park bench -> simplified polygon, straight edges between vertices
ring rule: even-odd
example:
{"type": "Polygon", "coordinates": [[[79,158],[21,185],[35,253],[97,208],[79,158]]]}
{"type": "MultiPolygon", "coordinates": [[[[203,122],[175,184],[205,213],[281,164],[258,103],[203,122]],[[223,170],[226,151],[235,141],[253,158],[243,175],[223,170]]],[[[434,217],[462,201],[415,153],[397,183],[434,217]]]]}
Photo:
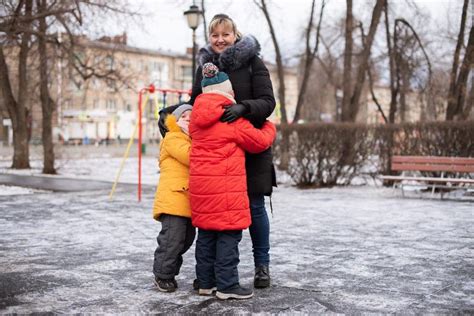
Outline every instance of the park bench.
{"type": "Polygon", "coordinates": [[[447,191],[460,189],[465,190],[470,190],[474,189],[474,158],[470,157],[450,157],[428,156],[393,156],[391,163],[391,171],[402,171],[401,175],[384,175],[380,178],[385,181],[393,181],[394,186],[400,186],[404,197],[404,186],[415,186],[431,188],[432,197],[436,189],[440,189],[442,199],[443,193],[447,191]],[[411,181],[407,185],[406,181],[411,181]],[[429,176],[425,175],[430,172],[429,176]]]}

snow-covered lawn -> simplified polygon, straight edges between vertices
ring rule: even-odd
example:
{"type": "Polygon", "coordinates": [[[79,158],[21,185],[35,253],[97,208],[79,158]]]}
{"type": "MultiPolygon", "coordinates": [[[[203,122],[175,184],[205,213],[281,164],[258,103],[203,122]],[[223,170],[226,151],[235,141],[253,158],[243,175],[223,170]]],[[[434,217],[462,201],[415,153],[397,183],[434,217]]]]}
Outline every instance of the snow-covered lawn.
{"type": "Polygon", "coordinates": [[[45,192],[40,190],[35,190],[27,188],[12,186],[0,185],[0,196],[11,195],[26,195],[31,194],[45,192]]]}
{"type": "MultiPolygon", "coordinates": [[[[143,157],[143,183],[152,185],[144,187],[142,202],[136,202],[136,192],[129,186],[121,186],[112,201],[108,199],[109,190],[101,190],[67,193],[42,192],[24,188],[0,186],[0,313],[72,313],[139,314],[143,313],[214,314],[317,314],[325,312],[340,313],[433,313],[437,314],[470,313],[474,310],[472,271],[474,263],[472,253],[474,218],[472,203],[423,199],[402,198],[399,191],[375,186],[355,186],[339,188],[302,190],[291,186],[287,175],[279,173],[280,184],[272,198],[274,212],[271,216],[271,271],[274,285],[269,289],[256,291],[253,299],[242,302],[220,302],[214,298],[200,297],[191,289],[194,272],[194,248],[185,254],[183,269],[178,277],[179,290],[172,294],[159,293],[153,286],[151,269],[160,223],[153,220],[151,214],[155,186],[159,177],[157,162],[153,155],[143,157]]],[[[121,157],[90,152],[81,157],[63,155],[57,160],[60,177],[113,181],[120,167],[121,157]]],[[[241,261],[239,269],[242,284],[252,284],[253,262],[250,237],[247,230],[240,245],[241,261]]],[[[41,174],[41,158],[31,159],[32,169],[19,171],[9,169],[10,159],[0,155],[0,173],[41,174]]],[[[130,157],[126,162],[120,182],[137,183],[137,157],[130,157]]]]}

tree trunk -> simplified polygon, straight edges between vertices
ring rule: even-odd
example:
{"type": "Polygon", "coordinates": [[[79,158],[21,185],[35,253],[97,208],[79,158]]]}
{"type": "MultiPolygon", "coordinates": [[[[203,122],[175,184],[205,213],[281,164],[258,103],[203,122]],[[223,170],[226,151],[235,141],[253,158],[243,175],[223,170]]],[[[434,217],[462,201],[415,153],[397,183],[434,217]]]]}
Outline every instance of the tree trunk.
{"type": "Polygon", "coordinates": [[[472,107],[472,103],[464,105],[466,97],[467,83],[469,74],[473,67],[474,61],[474,25],[470,31],[468,43],[466,48],[466,52],[464,56],[463,62],[459,71],[458,78],[456,82],[455,93],[455,106],[450,114],[453,116],[450,119],[462,120],[464,116],[462,112],[465,112],[464,107],[468,108],[472,107]]]}
{"type": "MultiPolygon", "coordinates": [[[[374,90],[374,84],[372,76],[372,70],[371,72],[372,65],[368,65],[367,69],[367,73],[369,80],[369,88],[372,98],[373,102],[376,104],[377,108],[385,123],[389,123],[386,116],[381,105],[376,97],[374,90]]],[[[361,30],[361,35],[363,44],[365,47],[365,39],[366,39],[362,23],[360,23],[359,26],[361,30]]]]}
{"type": "MultiPolygon", "coordinates": [[[[275,50],[277,69],[278,80],[279,80],[278,96],[280,104],[281,120],[282,131],[285,131],[288,124],[286,109],[285,95],[285,91],[284,70],[283,65],[282,58],[279,46],[269,13],[266,5],[265,0],[260,0],[260,5],[258,5],[264,14],[270,30],[271,35],[275,50]]],[[[279,168],[283,170],[287,170],[289,163],[289,134],[285,132],[282,133],[281,151],[279,168]]]]}
{"type": "Polygon", "coordinates": [[[266,4],[265,0],[261,0],[260,8],[264,14],[270,30],[272,40],[275,50],[275,58],[277,66],[277,73],[279,84],[278,92],[278,96],[280,104],[280,108],[282,119],[281,117],[282,124],[287,124],[288,122],[286,110],[285,85],[284,74],[284,70],[281,53],[278,42],[268,10],[266,4]]]}
{"type": "MultiPolygon", "coordinates": [[[[48,174],[57,174],[54,165],[55,160],[54,151],[54,146],[52,136],[52,126],[53,102],[50,96],[48,86],[48,60],[46,42],[47,31],[46,18],[39,18],[39,27],[38,46],[40,61],[39,69],[40,75],[40,95],[42,110],[42,132],[43,154],[44,158],[43,167],[43,173],[48,174]]],[[[47,5],[46,0],[37,0],[37,5],[39,10],[39,14],[45,13],[47,9],[47,5]]]]}
{"type": "Polygon", "coordinates": [[[13,146],[14,150],[12,164],[11,168],[18,169],[25,169],[30,168],[29,161],[29,156],[28,137],[26,121],[26,111],[24,105],[17,102],[14,97],[13,94],[9,76],[8,67],[6,63],[2,45],[0,47],[0,81],[2,101],[6,106],[12,124],[13,134],[13,146]]]}
{"type": "Polygon", "coordinates": [[[350,102],[349,115],[345,117],[346,120],[354,122],[356,118],[359,108],[359,102],[365,80],[368,64],[368,62],[372,45],[383,8],[385,4],[385,0],[378,0],[374,8],[372,15],[372,19],[368,34],[366,40],[366,44],[362,52],[361,57],[361,61],[359,65],[354,89],[350,102]]]}
{"type": "Polygon", "coordinates": [[[398,90],[395,83],[395,53],[392,46],[389,21],[388,12],[388,2],[385,3],[384,10],[385,20],[386,36],[388,53],[389,63],[390,85],[391,96],[389,110],[389,114],[388,123],[395,123],[395,114],[397,110],[397,100],[398,90]]]}
{"type": "Polygon", "coordinates": [[[316,32],[316,40],[315,47],[311,50],[310,44],[310,40],[312,32],[315,3],[315,0],[313,0],[312,3],[311,12],[306,31],[306,46],[303,71],[303,76],[301,81],[301,85],[299,90],[297,102],[294,115],[293,122],[297,123],[300,117],[301,108],[304,102],[308,84],[310,75],[315,57],[318,50],[322,20],[325,4],[325,0],[322,1],[321,10],[318,24],[316,32]]]}
{"type": "Polygon", "coordinates": [[[201,8],[203,20],[203,30],[205,42],[206,44],[208,41],[208,37],[207,22],[205,14],[206,13],[205,4],[205,0],[201,0],[201,8]]]}
{"type": "Polygon", "coordinates": [[[342,121],[348,121],[350,118],[349,114],[350,112],[350,101],[352,93],[352,60],[353,40],[352,36],[353,28],[352,1],[353,0],[346,0],[346,10],[345,33],[345,40],[344,59],[343,82],[342,114],[342,121]]]}
{"type": "Polygon", "coordinates": [[[474,103],[474,80],[471,80],[471,87],[468,100],[466,103],[466,107],[464,108],[462,120],[468,120],[474,103]]]}
{"type": "Polygon", "coordinates": [[[298,122],[300,114],[300,110],[306,90],[310,72],[314,58],[311,58],[310,38],[312,30],[313,24],[314,10],[315,4],[315,0],[312,1],[312,2],[310,15],[306,31],[306,37],[305,39],[306,43],[304,59],[303,74],[299,91],[298,96],[297,102],[294,115],[293,122],[298,122]]]}
{"type": "Polygon", "coordinates": [[[409,74],[410,70],[408,68],[410,67],[406,64],[405,60],[401,66],[401,79],[400,100],[400,122],[402,123],[406,121],[407,103],[407,94],[409,90],[409,84],[410,86],[409,78],[409,74]]]}
{"type": "Polygon", "coordinates": [[[450,76],[450,82],[446,115],[446,120],[452,120],[456,114],[458,105],[457,106],[456,86],[457,81],[458,69],[460,54],[464,41],[464,37],[466,21],[467,12],[469,0],[464,0],[463,6],[459,33],[454,55],[452,68],[450,76]]]}
{"type": "MultiPolygon", "coordinates": [[[[0,82],[4,104],[5,104],[11,120],[13,132],[13,145],[14,151],[12,164],[12,168],[17,169],[25,169],[30,168],[29,159],[29,155],[28,132],[26,114],[26,102],[28,94],[28,80],[27,78],[28,66],[27,66],[31,34],[27,31],[21,35],[21,41],[19,49],[18,64],[18,96],[16,100],[14,96],[7,64],[4,54],[3,46],[0,46],[0,82]]],[[[24,5],[24,13],[26,18],[30,17],[32,12],[32,0],[28,0],[21,4],[24,5]]],[[[25,22],[22,26],[25,30],[29,30],[31,22],[25,22]]]]}

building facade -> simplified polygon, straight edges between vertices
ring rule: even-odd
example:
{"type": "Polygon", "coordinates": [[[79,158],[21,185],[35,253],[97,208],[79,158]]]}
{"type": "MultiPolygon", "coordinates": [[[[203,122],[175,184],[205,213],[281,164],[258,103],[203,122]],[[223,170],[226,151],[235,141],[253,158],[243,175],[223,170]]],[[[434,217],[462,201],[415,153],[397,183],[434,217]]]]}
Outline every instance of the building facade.
{"type": "MultiPolygon", "coordinates": [[[[50,93],[56,104],[53,121],[54,131],[53,140],[70,143],[91,143],[109,141],[120,141],[138,137],[134,128],[137,124],[139,92],[152,84],[158,89],[153,93],[144,93],[142,100],[143,109],[142,122],[142,133],[144,141],[155,141],[161,139],[157,123],[157,113],[162,107],[189,99],[189,95],[192,84],[192,56],[188,54],[178,54],[170,51],[143,49],[128,46],[126,34],[114,37],[106,37],[93,41],[83,36],[77,38],[74,56],[60,59],[59,54],[50,53],[56,57],[51,59],[50,70],[50,93]],[[72,62],[70,58],[76,58],[76,63],[72,62]],[[77,64],[83,65],[80,70],[77,64]]],[[[34,92],[34,85],[30,85],[32,91],[29,95],[27,107],[31,116],[31,133],[33,142],[41,142],[41,106],[38,93],[34,92]]],[[[287,104],[296,104],[297,86],[296,71],[287,70],[285,76],[287,83],[287,104]]],[[[10,143],[12,133],[7,113],[4,108],[1,112],[2,126],[0,138],[10,143]]],[[[276,67],[267,63],[274,84],[275,96],[277,98],[278,83],[276,73],[276,67]]],[[[10,77],[15,78],[15,53],[11,50],[7,58],[12,73],[10,77]]],[[[271,117],[275,121],[279,120],[278,111],[271,117]]],[[[0,109],[5,107],[0,105],[0,109]]]]}

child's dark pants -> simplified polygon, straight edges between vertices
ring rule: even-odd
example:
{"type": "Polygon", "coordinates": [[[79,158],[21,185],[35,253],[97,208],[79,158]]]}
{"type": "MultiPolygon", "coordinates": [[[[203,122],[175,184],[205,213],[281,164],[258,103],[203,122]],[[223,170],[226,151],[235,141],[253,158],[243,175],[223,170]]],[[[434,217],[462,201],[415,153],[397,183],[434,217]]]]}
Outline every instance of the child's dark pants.
{"type": "Polygon", "coordinates": [[[238,245],[242,238],[242,230],[224,231],[214,231],[198,229],[198,236],[196,244],[196,272],[199,283],[199,287],[203,289],[209,289],[216,286],[218,291],[224,290],[233,286],[239,283],[238,266],[240,261],[238,245]]]}
{"type": "Polygon", "coordinates": [[[160,219],[162,224],[162,228],[157,238],[158,246],[155,251],[154,258],[153,272],[156,278],[165,279],[171,279],[178,275],[183,261],[182,255],[192,246],[195,236],[195,228],[192,226],[190,218],[183,217],[165,214],[161,214],[160,219]]]}

